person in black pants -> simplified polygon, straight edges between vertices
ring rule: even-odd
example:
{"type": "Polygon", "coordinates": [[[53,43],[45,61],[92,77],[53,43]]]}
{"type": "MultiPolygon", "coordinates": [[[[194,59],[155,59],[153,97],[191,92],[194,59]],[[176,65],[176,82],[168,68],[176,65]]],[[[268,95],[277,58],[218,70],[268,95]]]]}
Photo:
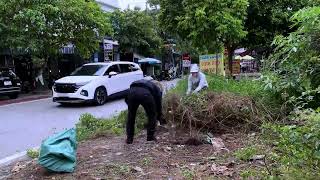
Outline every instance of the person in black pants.
{"type": "Polygon", "coordinates": [[[126,126],[127,138],[126,144],[132,144],[133,142],[136,115],[138,107],[142,105],[146,113],[148,118],[147,133],[147,141],[154,141],[156,140],[154,135],[157,121],[158,119],[162,125],[166,123],[162,117],[162,90],[154,83],[150,81],[146,80],[140,80],[132,83],[129,91],[128,95],[125,100],[128,106],[128,117],[126,126]]]}

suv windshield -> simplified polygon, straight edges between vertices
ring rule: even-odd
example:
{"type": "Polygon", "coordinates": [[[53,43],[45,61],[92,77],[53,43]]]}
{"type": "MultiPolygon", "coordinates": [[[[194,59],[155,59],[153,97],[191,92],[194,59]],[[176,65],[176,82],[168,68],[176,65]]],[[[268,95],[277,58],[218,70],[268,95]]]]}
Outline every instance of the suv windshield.
{"type": "Polygon", "coordinates": [[[0,77],[15,77],[16,76],[12,70],[8,69],[0,69],[0,77]]]}
{"type": "Polygon", "coordinates": [[[105,65],[86,65],[84,66],[83,66],[77,69],[72,73],[71,72],[71,76],[98,76],[103,75],[104,72],[106,67],[105,65]]]}

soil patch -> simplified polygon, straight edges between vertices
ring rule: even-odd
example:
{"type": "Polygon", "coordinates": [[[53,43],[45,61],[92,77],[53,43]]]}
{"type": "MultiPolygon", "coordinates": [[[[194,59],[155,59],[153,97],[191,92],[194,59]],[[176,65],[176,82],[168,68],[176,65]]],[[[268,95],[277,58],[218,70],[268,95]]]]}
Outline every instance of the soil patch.
{"type": "Polygon", "coordinates": [[[145,132],[136,137],[132,145],[125,144],[125,137],[105,136],[85,142],[79,144],[77,154],[77,167],[74,173],[64,174],[50,173],[38,165],[35,160],[16,165],[12,171],[12,175],[7,179],[26,179],[30,180],[35,179],[104,179],[196,179],[214,177],[229,179],[240,179],[240,170],[247,166],[231,157],[234,151],[244,146],[242,139],[247,136],[244,134],[223,134],[216,138],[223,142],[224,148],[217,148],[212,144],[204,144],[197,140],[189,137],[189,132],[175,130],[175,136],[172,135],[171,130],[164,128],[158,128],[157,135],[157,142],[147,142],[145,132]]]}

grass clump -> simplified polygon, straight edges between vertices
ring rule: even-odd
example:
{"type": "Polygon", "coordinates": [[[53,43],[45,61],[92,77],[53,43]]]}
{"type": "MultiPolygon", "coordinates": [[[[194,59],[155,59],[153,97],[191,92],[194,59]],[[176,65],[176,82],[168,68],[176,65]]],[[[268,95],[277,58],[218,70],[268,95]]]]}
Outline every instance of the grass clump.
{"type": "MultiPolygon", "coordinates": [[[[97,118],[90,114],[85,114],[81,115],[79,122],[76,124],[77,138],[78,141],[81,141],[96,137],[97,136],[107,134],[121,135],[125,133],[126,122],[127,118],[128,111],[127,110],[122,112],[118,115],[111,118],[103,119],[105,118],[97,118]]],[[[147,121],[147,119],[143,109],[139,108],[137,112],[136,123],[136,131],[137,133],[143,129],[144,125],[147,121]]]]}
{"type": "Polygon", "coordinates": [[[27,156],[33,159],[35,159],[39,157],[39,150],[37,149],[28,149],[27,152],[27,156]]]}
{"type": "Polygon", "coordinates": [[[253,147],[247,147],[240,149],[235,152],[235,157],[240,160],[244,161],[248,161],[252,158],[253,158],[254,155],[257,155],[258,151],[257,148],[253,147]]]}
{"type": "Polygon", "coordinates": [[[185,167],[181,169],[181,173],[184,178],[188,180],[190,180],[194,179],[195,175],[195,172],[191,170],[188,168],[185,167]]]}

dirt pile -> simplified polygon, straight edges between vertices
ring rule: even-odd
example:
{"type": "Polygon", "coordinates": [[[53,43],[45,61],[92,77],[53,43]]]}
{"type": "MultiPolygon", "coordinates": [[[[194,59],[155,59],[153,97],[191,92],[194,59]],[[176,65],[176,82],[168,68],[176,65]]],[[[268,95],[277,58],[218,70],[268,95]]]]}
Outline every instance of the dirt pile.
{"type": "Polygon", "coordinates": [[[221,94],[209,92],[198,95],[195,95],[187,97],[183,97],[177,94],[168,94],[164,102],[164,112],[165,118],[174,124],[186,129],[201,131],[223,132],[231,132],[241,130],[246,131],[257,130],[262,121],[262,119],[257,115],[260,114],[259,109],[251,98],[238,96],[231,94],[223,93],[221,94]]]}

